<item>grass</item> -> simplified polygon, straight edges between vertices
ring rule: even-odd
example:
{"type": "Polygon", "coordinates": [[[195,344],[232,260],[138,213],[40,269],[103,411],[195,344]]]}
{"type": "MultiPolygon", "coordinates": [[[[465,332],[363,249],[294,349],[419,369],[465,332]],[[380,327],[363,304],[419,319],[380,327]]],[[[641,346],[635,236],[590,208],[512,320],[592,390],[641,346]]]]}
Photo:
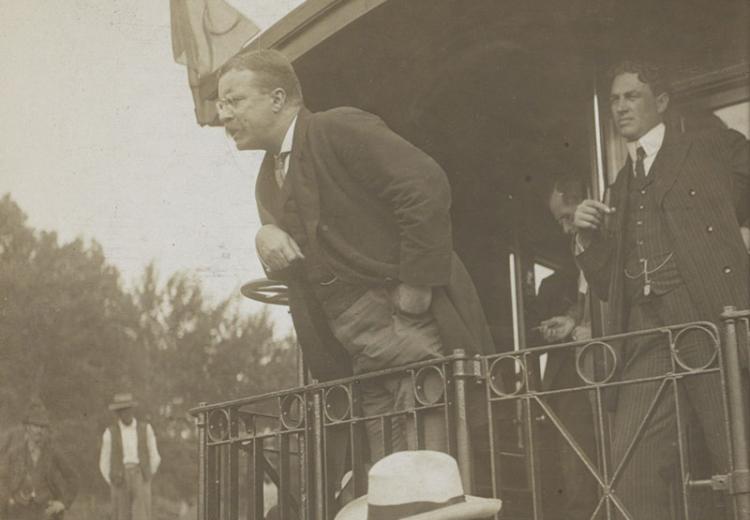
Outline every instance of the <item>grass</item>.
{"type": "MultiPolygon", "coordinates": [[[[75,520],[107,520],[111,518],[109,501],[100,497],[89,495],[77,497],[71,508],[66,514],[66,519],[75,520]]],[[[185,503],[176,502],[160,497],[154,497],[153,500],[152,520],[194,520],[196,516],[195,508],[189,506],[185,503]]]]}

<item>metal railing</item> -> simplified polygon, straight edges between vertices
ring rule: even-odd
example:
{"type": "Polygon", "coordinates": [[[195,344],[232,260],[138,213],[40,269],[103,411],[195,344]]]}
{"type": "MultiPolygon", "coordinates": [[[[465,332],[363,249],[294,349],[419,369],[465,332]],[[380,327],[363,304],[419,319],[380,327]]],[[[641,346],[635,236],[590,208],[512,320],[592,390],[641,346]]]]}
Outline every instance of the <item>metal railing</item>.
{"type": "Polygon", "coordinates": [[[726,308],[722,334],[712,323],[701,322],[481,357],[468,357],[460,350],[445,358],[356,377],[195,408],[199,441],[199,520],[263,519],[269,497],[276,491],[277,519],[331,519],[343,502],[366,491],[367,450],[386,454],[397,449],[442,449],[457,458],[467,492],[504,499],[502,518],[542,519],[555,501],[555,486],[547,481],[546,465],[563,451],[578,467],[578,478],[586,483],[588,507],[580,518],[635,518],[618,490],[633,474],[630,464],[655,416],[675,417],[673,448],[676,452],[671,490],[671,517],[688,520],[704,515],[708,503],[715,500],[727,518],[750,520],[750,475],[748,437],[747,379],[743,379],[741,360],[750,358],[750,312],[726,308]],[[713,474],[710,463],[699,459],[708,451],[699,438],[686,389],[695,381],[715,381],[720,393],[717,425],[729,446],[725,473],[713,474]],[[619,449],[618,459],[613,458],[612,397],[628,388],[651,388],[643,417],[633,419],[633,435],[619,449]],[[372,382],[410,385],[413,399],[394,411],[368,416],[362,412],[361,397],[372,382]],[[665,348],[666,370],[662,373],[629,378],[620,353],[630,345],[647,342],[650,348],[665,348]],[[545,358],[548,372],[555,358],[568,368],[568,378],[551,386],[541,377],[541,360],[545,358]],[[684,346],[699,342],[706,347],[700,360],[686,353],[684,346]],[[586,412],[582,415],[570,414],[563,400],[586,412]]]}

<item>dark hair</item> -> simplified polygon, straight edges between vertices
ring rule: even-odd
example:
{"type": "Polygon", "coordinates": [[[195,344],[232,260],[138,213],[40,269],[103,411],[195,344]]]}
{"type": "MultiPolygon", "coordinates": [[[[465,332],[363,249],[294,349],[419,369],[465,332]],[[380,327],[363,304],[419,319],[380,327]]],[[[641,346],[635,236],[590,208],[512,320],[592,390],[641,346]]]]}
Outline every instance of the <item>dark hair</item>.
{"type": "Polygon", "coordinates": [[[563,202],[568,205],[573,204],[577,204],[586,198],[588,192],[586,183],[578,175],[570,174],[565,174],[555,179],[553,185],[552,190],[549,195],[551,197],[553,193],[558,192],[562,194],[563,202]]]}
{"type": "Polygon", "coordinates": [[[281,88],[286,92],[288,100],[295,102],[302,102],[302,92],[299,80],[290,61],[279,51],[268,49],[264,49],[240,53],[231,58],[221,69],[219,77],[232,70],[246,70],[256,74],[258,88],[269,92],[277,88],[281,88]]]}
{"type": "Polygon", "coordinates": [[[622,74],[629,73],[637,74],[638,79],[649,86],[655,96],[665,93],[671,94],[671,86],[665,70],[657,64],[642,60],[627,59],[617,63],[610,68],[607,75],[610,86],[616,77],[622,74]]]}

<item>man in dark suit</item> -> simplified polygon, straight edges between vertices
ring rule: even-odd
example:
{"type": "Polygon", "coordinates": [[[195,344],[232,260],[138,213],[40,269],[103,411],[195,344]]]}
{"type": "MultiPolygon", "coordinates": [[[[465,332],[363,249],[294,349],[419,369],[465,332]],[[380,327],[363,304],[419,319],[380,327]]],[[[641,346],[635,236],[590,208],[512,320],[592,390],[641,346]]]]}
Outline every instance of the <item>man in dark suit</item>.
{"type": "MultiPolygon", "coordinates": [[[[589,518],[594,511],[597,500],[597,488],[593,477],[571,445],[551,422],[547,421],[551,433],[541,463],[545,518],[560,519],[589,518]]],[[[532,333],[530,339],[540,344],[549,344],[585,340],[591,337],[585,280],[574,265],[566,265],[542,280],[534,306],[536,317],[541,324],[534,329],[539,331],[537,339],[532,333]]],[[[583,449],[591,461],[596,459],[594,425],[591,402],[586,392],[570,391],[551,395],[546,398],[573,442],[583,449]]],[[[548,200],[550,211],[564,233],[572,237],[575,231],[572,224],[576,206],[586,197],[587,190],[584,182],[577,175],[567,175],[556,179],[548,200]]],[[[577,372],[575,350],[561,349],[548,353],[541,381],[543,391],[575,388],[585,384],[577,372]]]]}
{"type": "MultiPolygon", "coordinates": [[[[725,305],[748,308],[748,260],[738,228],[750,212],[750,178],[747,141],[737,132],[720,128],[682,134],[663,124],[669,101],[668,86],[658,68],[640,62],[624,62],[613,69],[610,103],[615,125],[627,142],[628,159],[611,188],[611,207],[595,200],[585,200],[577,207],[574,219],[583,253],[576,257],[594,291],[609,303],[608,334],[703,320],[720,324],[720,315],[725,305]]],[[[660,519],[669,517],[669,479],[676,463],[677,432],[674,395],[669,387],[657,399],[658,382],[620,386],[614,415],[612,452],[614,468],[625,460],[622,473],[613,486],[615,494],[634,519],[660,519]],[[655,403],[632,452],[628,449],[655,398],[655,403]]],[[[686,378],[681,384],[691,412],[696,415],[711,456],[714,474],[728,473],[728,449],[723,425],[723,410],[720,379],[715,375],[686,378]]],[[[663,337],[626,342],[620,350],[618,369],[623,380],[662,375],[672,371],[673,357],[663,337]]],[[[701,366],[714,350],[705,334],[694,333],[678,339],[679,358],[690,366],[701,366]]]]}
{"type": "MultiPolygon", "coordinates": [[[[458,347],[477,353],[493,350],[492,342],[474,286],[452,247],[449,186],[445,173],[430,157],[391,131],[377,116],[347,106],[313,114],[304,107],[300,84],[290,63],[280,52],[264,50],[239,54],[225,65],[219,81],[218,113],[227,131],[241,150],[264,150],[266,154],[256,182],[256,199],[263,226],[256,235],[257,252],[269,276],[287,282],[292,317],[306,363],[314,377],[325,380],[436,358],[458,347]]],[[[365,380],[359,387],[362,407],[366,415],[378,415],[409,407],[415,402],[410,378],[390,378],[384,381],[365,380]]],[[[373,461],[384,454],[383,435],[375,421],[369,421],[368,431],[373,461]]],[[[406,448],[406,435],[396,424],[391,449],[406,448]]]]}
{"type": "MultiPolygon", "coordinates": [[[[596,460],[595,430],[591,403],[586,392],[576,391],[566,391],[540,398],[549,404],[564,426],[566,438],[548,418],[546,422],[546,442],[542,445],[541,472],[545,518],[568,520],[590,517],[596,507],[597,489],[594,479],[571,444],[571,440],[586,453],[590,460],[596,460]]],[[[573,330],[584,336],[587,327],[575,324],[580,321],[580,310],[577,302],[578,292],[578,279],[576,270],[560,270],[542,280],[537,298],[537,311],[542,322],[540,332],[545,344],[551,344],[572,341],[573,330]]],[[[575,350],[565,349],[548,353],[541,383],[543,391],[570,389],[584,385],[576,370],[575,350]]]]}
{"type": "MultiPolygon", "coordinates": [[[[564,299],[545,302],[545,316],[540,328],[540,333],[547,342],[557,342],[569,339],[575,341],[591,338],[590,322],[587,301],[588,284],[582,274],[577,269],[574,273],[560,273],[560,275],[567,274],[567,278],[561,278],[559,284],[564,279],[568,289],[561,293],[568,295],[564,299]],[[571,283],[574,290],[570,289],[571,283]]],[[[577,252],[574,237],[576,229],[573,223],[576,208],[579,203],[586,198],[587,188],[584,182],[576,175],[566,175],[557,179],[549,196],[548,205],[550,212],[557,222],[564,234],[571,237],[571,254],[577,252]]],[[[545,282],[552,283],[552,277],[543,280],[540,286],[540,298],[545,282]]]]}
{"type": "Polygon", "coordinates": [[[46,409],[40,400],[32,399],[24,418],[22,427],[8,432],[0,443],[0,518],[11,520],[61,520],[77,495],[78,477],[72,466],[59,448],[50,437],[50,419],[46,409]]]}

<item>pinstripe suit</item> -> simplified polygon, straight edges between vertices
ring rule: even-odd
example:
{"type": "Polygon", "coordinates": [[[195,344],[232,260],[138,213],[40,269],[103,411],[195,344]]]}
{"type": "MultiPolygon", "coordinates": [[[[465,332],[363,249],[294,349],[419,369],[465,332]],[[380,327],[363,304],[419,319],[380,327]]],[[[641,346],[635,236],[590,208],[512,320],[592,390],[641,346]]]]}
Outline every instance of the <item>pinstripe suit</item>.
{"type": "MultiPolygon", "coordinates": [[[[702,318],[718,323],[723,306],[734,305],[740,308],[748,308],[748,256],[741,239],[739,224],[750,216],[750,183],[748,142],[738,132],[730,130],[714,130],[681,135],[670,128],[653,166],[664,181],[658,185],[660,204],[672,239],[677,266],[693,301],[700,309],[702,318]]],[[[632,171],[632,163],[628,160],[611,187],[611,205],[617,209],[604,236],[576,258],[596,295],[610,304],[606,333],[613,334],[626,330],[624,279],[625,245],[624,227],[626,222],[628,178],[632,171]]]]}
{"type": "MultiPolygon", "coordinates": [[[[629,291],[625,271],[629,245],[626,240],[630,213],[641,208],[630,207],[633,165],[629,159],[612,186],[612,204],[617,210],[602,237],[576,258],[595,293],[609,303],[608,334],[698,320],[718,322],[724,305],[748,308],[748,256],[744,249],[738,226],[750,212],[750,173],[748,167],[748,143],[739,133],[727,130],[714,130],[681,135],[669,129],[652,167],[651,199],[662,230],[668,240],[681,283],[660,295],[638,296],[629,291]]],[[[676,461],[675,443],[677,436],[674,395],[669,391],[658,400],[634,452],[626,453],[659,388],[656,383],[624,386],[620,389],[614,417],[612,456],[615,465],[628,456],[622,476],[614,485],[615,492],[635,519],[669,518],[668,479],[676,461]]],[[[717,425],[722,419],[722,402],[718,377],[687,377],[684,385],[690,408],[697,416],[707,441],[715,471],[725,472],[727,466],[726,439],[717,425]]],[[[671,353],[665,345],[657,346],[655,338],[647,338],[620,346],[620,374],[623,380],[664,374],[671,370],[671,353]]],[[[707,354],[705,340],[687,338],[684,351],[693,365],[707,354]]]]}

